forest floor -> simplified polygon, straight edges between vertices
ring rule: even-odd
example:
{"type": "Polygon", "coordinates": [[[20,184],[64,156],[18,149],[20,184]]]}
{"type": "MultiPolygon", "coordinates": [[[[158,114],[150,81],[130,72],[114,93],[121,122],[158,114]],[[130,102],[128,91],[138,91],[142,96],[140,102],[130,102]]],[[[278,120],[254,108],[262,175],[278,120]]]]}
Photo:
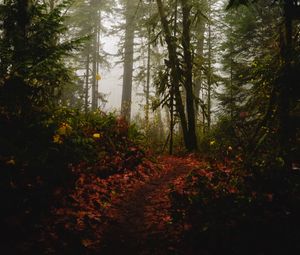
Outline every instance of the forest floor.
{"type": "Polygon", "coordinates": [[[89,169],[87,173],[82,172],[82,166],[78,166],[80,172],[74,188],[70,190],[59,189],[55,191],[55,203],[46,217],[42,218],[41,222],[35,225],[34,229],[24,231],[24,239],[20,243],[6,242],[6,250],[11,254],[95,254],[108,255],[120,254],[143,255],[154,254],[158,255],[177,254],[191,254],[186,252],[180,253],[177,245],[181,238],[182,231],[185,227],[172,222],[170,194],[173,186],[179,183],[195,169],[205,165],[205,163],[198,161],[192,154],[184,157],[166,156],[158,157],[155,161],[146,159],[133,171],[127,171],[109,176],[105,178],[100,178],[89,169]]]}
{"type": "Polygon", "coordinates": [[[14,216],[7,223],[11,231],[2,230],[4,234],[0,242],[0,248],[5,254],[32,255],[37,254],[54,255],[115,255],[119,254],[142,255],[167,255],[220,254],[223,250],[225,254],[284,254],[296,254],[289,252],[295,248],[300,251],[298,229],[300,222],[298,216],[299,208],[298,197],[290,204],[285,196],[267,191],[250,190],[248,195],[237,188],[242,185],[243,179],[227,164],[206,160],[191,154],[183,157],[169,156],[160,156],[155,159],[144,158],[136,167],[104,177],[99,177],[96,166],[78,165],[74,170],[76,179],[74,187],[60,187],[55,190],[50,209],[38,218],[14,216]]]}
{"type": "Polygon", "coordinates": [[[129,193],[126,194],[120,203],[116,204],[113,211],[111,221],[105,232],[102,242],[102,246],[100,254],[120,254],[125,252],[127,254],[174,254],[175,250],[176,242],[180,237],[180,232],[178,228],[173,225],[170,211],[171,207],[170,196],[171,186],[179,180],[186,177],[190,173],[194,167],[191,163],[191,158],[165,157],[161,161],[163,171],[157,176],[148,180],[145,184],[129,193]]]}

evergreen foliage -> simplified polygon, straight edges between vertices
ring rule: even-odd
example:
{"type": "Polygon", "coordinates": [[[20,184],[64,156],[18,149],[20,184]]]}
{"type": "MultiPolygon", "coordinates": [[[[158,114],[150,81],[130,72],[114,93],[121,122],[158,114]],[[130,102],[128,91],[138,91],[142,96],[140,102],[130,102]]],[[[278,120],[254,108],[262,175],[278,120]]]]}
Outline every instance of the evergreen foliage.
{"type": "Polygon", "coordinates": [[[61,93],[65,85],[72,82],[73,75],[73,71],[64,64],[64,57],[69,56],[75,48],[78,48],[80,41],[78,39],[62,41],[61,36],[66,32],[66,28],[63,23],[66,17],[63,15],[65,9],[70,3],[70,1],[65,1],[50,12],[48,13],[45,5],[37,3],[29,5],[30,1],[28,1],[28,7],[21,6],[18,1],[7,1],[6,5],[2,5],[1,12],[2,19],[0,49],[3,54],[1,54],[0,72],[1,101],[11,113],[24,114],[30,114],[28,107],[38,110],[48,109],[58,105],[61,93]]]}

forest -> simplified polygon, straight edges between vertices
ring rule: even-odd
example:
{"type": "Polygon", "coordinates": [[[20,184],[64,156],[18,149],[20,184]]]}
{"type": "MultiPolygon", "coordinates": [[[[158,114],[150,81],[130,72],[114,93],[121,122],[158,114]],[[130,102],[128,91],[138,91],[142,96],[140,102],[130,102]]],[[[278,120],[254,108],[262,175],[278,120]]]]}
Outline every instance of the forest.
{"type": "Polygon", "coordinates": [[[151,255],[248,255],[300,254],[300,0],[0,0],[0,253],[10,255],[151,255]]]}

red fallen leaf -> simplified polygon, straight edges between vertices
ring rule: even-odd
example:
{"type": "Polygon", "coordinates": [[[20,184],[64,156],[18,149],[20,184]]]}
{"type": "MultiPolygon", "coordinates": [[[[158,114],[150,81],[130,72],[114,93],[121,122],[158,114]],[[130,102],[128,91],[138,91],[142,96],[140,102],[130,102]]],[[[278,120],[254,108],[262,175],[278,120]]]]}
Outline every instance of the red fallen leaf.
{"type": "Polygon", "coordinates": [[[55,188],[54,195],[56,196],[60,195],[62,192],[62,188],[57,188],[56,190],[55,188]]]}
{"type": "Polygon", "coordinates": [[[236,158],[237,161],[242,162],[243,160],[241,156],[239,155],[237,155],[236,158]]]}
{"type": "Polygon", "coordinates": [[[192,225],[187,223],[185,223],[184,226],[184,230],[187,231],[191,229],[192,227],[192,225]]]}
{"type": "Polygon", "coordinates": [[[248,117],[249,113],[247,112],[240,112],[239,116],[241,117],[239,118],[244,118],[248,117]]]}
{"type": "Polygon", "coordinates": [[[138,148],[134,147],[130,147],[129,150],[129,151],[134,152],[134,151],[138,151],[138,148]]]}
{"type": "Polygon", "coordinates": [[[92,240],[88,239],[85,239],[81,240],[82,245],[87,248],[93,245],[94,242],[92,240]]]}
{"type": "Polygon", "coordinates": [[[275,196],[271,193],[267,193],[266,196],[268,202],[272,202],[273,200],[273,196],[275,196]]]}
{"type": "Polygon", "coordinates": [[[238,190],[236,188],[232,187],[231,186],[228,190],[228,192],[233,194],[238,192],[238,190]]]}
{"type": "MultiPolygon", "coordinates": [[[[74,191],[72,195],[74,199],[70,200],[66,199],[68,204],[66,206],[69,211],[64,210],[60,218],[65,222],[69,223],[70,230],[76,232],[93,230],[93,236],[88,239],[83,239],[83,245],[89,248],[95,244],[95,240],[100,240],[99,234],[106,223],[106,219],[117,219],[121,216],[114,206],[122,200],[126,199],[127,194],[134,192],[147,182],[161,177],[174,171],[174,166],[180,165],[195,169],[201,168],[201,164],[191,156],[190,158],[161,157],[165,163],[160,167],[153,163],[146,160],[136,167],[128,168],[127,172],[121,172],[104,179],[99,178],[92,174],[80,174],[74,191]],[[114,196],[112,190],[114,190],[118,193],[114,196]],[[80,211],[80,216],[75,213],[80,211]]],[[[152,196],[150,200],[163,207],[159,212],[150,207],[145,214],[148,220],[145,225],[162,230],[166,228],[166,225],[171,223],[172,219],[169,213],[170,206],[167,194],[171,191],[169,187],[161,188],[158,193],[152,196]]],[[[186,188],[185,175],[183,175],[174,181],[178,186],[182,190],[186,188]]],[[[113,157],[109,157],[105,164],[110,164],[109,167],[117,169],[119,165],[111,164],[113,157]]],[[[125,163],[120,156],[120,164],[125,163]]],[[[98,168],[103,169],[100,162],[98,168]]],[[[208,174],[204,170],[203,175],[208,174]]],[[[184,190],[185,194],[189,191],[184,190]]]]}

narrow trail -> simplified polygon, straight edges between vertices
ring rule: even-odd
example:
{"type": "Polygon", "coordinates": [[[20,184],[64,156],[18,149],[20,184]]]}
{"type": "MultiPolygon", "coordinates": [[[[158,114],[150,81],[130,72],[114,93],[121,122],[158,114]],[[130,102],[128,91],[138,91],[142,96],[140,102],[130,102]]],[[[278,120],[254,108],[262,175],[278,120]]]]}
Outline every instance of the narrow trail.
{"type": "Polygon", "coordinates": [[[105,231],[100,250],[100,255],[127,254],[137,254],[141,255],[156,254],[174,254],[174,249],[169,240],[176,241],[175,231],[175,226],[172,225],[170,213],[170,201],[168,195],[170,191],[170,185],[177,179],[188,175],[193,168],[185,159],[170,157],[163,160],[162,164],[167,171],[164,172],[158,177],[149,181],[139,188],[131,193],[127,194],[121,202],[113,207],[112,217],[105,231]]]}

